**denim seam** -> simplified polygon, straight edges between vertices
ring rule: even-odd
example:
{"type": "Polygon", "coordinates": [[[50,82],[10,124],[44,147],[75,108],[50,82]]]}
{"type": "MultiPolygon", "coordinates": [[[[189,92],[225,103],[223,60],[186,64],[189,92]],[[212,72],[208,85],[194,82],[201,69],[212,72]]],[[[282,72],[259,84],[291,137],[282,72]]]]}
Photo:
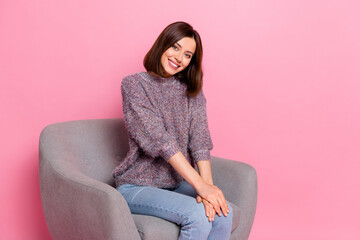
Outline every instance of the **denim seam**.
{"type": "Polygon", "coordinates": [[[180,214],[174,211],[166,209],[162,207],[154,206],[150,205],[138,204],[129,203],[128,205],[130,205],[136,207],[144,207],[153,208],[160,211],[165,211],[170,213],[176,215],[183,217],[186,221],[187,223],[189,222],[189,218],[185,215],[184,214],[180,214]]]}
{"type": "Polygon", "coordinates": [[[135,193],[130,202],[132,202],[138,194],[144,190],[144,188],[141,188],[140,190],[135,193]]]}

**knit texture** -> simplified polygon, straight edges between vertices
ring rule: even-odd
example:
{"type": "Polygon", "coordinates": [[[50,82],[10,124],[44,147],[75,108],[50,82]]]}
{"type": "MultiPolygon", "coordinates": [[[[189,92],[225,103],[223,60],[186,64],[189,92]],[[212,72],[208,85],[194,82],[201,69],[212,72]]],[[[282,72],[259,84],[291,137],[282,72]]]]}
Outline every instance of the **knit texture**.
{"type": "Polygon", "coordinates": [[[186,95],[186,84],[180,81],[175,77],[167,78],[155,77],[150,75],[146,72],[141,72],[125,77],[122,82],[121,87],[123,102],[123,110],[128,136],[130,149],[125,158],[114,170],[113,173],[117,186],[126,183],[145,186],[150,186],[162,188],[175,188],[184,180],[173,168],[168,162],[169,158],[180,151],[194,168],[196,162],[202,160],[210,160],[210,151],[213,147],[208,126],[206,107],[206,100],[202,90],[196,97],[190,97],[186,95]]]}

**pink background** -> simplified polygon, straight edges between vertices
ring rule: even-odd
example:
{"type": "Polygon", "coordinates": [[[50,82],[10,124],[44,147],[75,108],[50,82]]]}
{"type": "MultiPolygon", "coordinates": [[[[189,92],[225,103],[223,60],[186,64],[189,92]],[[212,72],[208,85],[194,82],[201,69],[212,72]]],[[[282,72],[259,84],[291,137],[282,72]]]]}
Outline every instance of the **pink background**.
{"type": "Polygon", "coordinates": [[[0,1],[0,50],[1,158],[0,239],[33,240],[50,238],[42,212],[38,179],[38,138],[42,129],[49,124],[68,120],[122,117],[120,87],[121,79],[126,75],[143,70],[142,59],[162,29],[171,22],[182,20],[190,22],[201,34],[204,47],[204,89],[208,102],[208,113],[210,128],[215,147],[212,154],[249,163],[257,169],[259,181],[259,196],[257,213],[250,239],[327,239],[360,239],[359,221],[360,207],[360,33],[359,0],[278,0],[208,1],[107,1],[40,1],[0,1]]]}

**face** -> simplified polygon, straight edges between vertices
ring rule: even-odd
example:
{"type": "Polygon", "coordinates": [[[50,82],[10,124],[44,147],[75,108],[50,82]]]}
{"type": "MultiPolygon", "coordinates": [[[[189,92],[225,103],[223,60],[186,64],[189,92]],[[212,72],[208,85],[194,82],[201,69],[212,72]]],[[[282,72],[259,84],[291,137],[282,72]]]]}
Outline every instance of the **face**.
{"type": "Polygon", "coordinates": [[[161,62],[162,66],[165,71],[166,75],[170,77],[180,72],[186,68],[189,64],[195,52],[196,47],[196,43],[194,39],[188,37],[184,37],[178,41],[172,46],[165,51],[161,57],[161,62]]]}

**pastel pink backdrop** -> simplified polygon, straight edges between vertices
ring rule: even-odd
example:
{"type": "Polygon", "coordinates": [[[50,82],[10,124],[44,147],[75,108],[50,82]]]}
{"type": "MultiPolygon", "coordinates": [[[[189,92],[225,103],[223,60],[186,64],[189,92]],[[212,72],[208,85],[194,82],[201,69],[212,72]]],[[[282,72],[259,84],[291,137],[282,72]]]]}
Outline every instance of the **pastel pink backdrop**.
{"type": "Polygon", "coordinates": [[[189,21],[201,34],[204,47],[204,89],[208,102],[208,113],[210,128],[215,147],[211,154],[249,163],[257,169],[259,184],[258,208],[250,239],[355,239],[360,239],[359,221],[360,183],[360,60],[360,32],[359,1],[333,0],[293,0],[211,1],[207,0],[172,2],[162,0],[152,1],[0,1],[0,50],[1,158],[0,239],[50,239],[41,207],[38,177],[38,136],[46,125],[57,122],[81,119],[122,117],[120,87],[122,76],[143,70],[142,58],[166,24],[179,20],[189,21]]]}

